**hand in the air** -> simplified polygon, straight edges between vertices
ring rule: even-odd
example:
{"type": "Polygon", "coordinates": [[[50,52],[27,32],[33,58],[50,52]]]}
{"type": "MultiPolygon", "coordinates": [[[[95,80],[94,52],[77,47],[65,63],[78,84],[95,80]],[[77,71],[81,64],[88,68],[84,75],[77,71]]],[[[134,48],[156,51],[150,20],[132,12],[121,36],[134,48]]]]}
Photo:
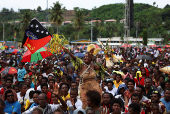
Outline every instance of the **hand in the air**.
{"type": "Polygon", "coordinates": [[[56,94],[54,95],[59,96],[59,91],[57,83],[54,88],[53,94],[56,94]]]}

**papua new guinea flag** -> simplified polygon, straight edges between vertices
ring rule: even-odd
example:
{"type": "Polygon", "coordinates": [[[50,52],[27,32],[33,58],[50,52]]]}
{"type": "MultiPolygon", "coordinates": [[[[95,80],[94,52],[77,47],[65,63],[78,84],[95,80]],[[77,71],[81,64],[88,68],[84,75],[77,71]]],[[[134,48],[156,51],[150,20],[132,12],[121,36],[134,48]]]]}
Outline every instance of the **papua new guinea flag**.
{"type": "Polygon", "coordinates": [[[29,49],[32,54],[45,45],[51,40],[52,36],[46,29],[46,28],[43,27],[35,17],[34,19],[32,19],[29,26],[27,27],[29,28],[26,28],[23,41],[22,43],[22,47],[25,46],[29,49]]]}

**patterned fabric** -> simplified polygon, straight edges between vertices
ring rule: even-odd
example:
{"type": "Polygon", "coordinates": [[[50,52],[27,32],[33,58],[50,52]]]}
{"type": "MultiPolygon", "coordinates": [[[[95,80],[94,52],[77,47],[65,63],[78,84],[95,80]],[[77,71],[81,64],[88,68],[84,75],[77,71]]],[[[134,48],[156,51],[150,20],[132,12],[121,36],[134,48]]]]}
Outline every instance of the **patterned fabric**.
{"type": "Polygon", "coordinates": [[[113,82],[116,88],[118,89],[118,88],[120,84],[124,84],[123,83],[121,80],[118,84],[115,79],[113,82]]]}
{"type": "Polygon", "coordinates": [[[150,90],[147,92],[145,90],[144,95],[145,96],[149,99],[151,99],[152,92],[155,91],[157,91],[151,86],[150,90]]]}
{"type": "Polygon", "coordinates": [[[159,86],[159,82],[158,82],[154,79],[153,78],[153,82],[155,82],[155,86],[158,87],[159,86]]]}
{"type": "Polygon", "coordinates": [[[125,95],[128,99],[128,100],[132,97],[130,96],[134,93],[130,93],[129,90],[126,90],[124,93],[124,97],[125,95]]]}
{"type": "MultiPolygon", "coordinates": [[[[151,100],[147,100],[147,101],[142,102],[142,105],[146,107],[146,110],[147,114],[152,114],[153,113],[152,110],[152,105],[151,100]]],[[[166,114],[166,108],[163,104],[162,102],[157,103],[159,104],[159,113],[162,114],[166,114]]]]}
{"type": "Polygon", "coordinates": [[[44,110],[44,114],[53,114],[53,112],[50,105],[46,105],[46,108],[44,110]]]}

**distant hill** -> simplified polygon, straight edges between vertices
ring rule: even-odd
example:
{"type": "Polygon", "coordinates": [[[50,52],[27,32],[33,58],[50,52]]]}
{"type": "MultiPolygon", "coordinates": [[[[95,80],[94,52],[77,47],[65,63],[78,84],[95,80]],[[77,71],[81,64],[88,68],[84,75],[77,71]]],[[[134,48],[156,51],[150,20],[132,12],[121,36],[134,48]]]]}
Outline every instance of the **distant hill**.
{"type": "MultiPolygon", "coordinates": [[[[89,19],[91,18],[99,20],[114,19],[119,20],[124,19],[124,4],[108,4],[110,5],[105,5],[101,6],[98,8],[94,9],[90,12],[90,16],[87,18],[89,19]]],[[[139,13],[144,10],[146,10],[152,7],[156,8],[157,10],[158,8],[155,7],[147,4],[137,3],[135,3],[134,6],[134,17],[139,13]]]]}
{"type": "MultiPolygon", "coordinates": [[[[116,19],[117,20],[124,19],[124,4],[120,3],[116,3],[118,4],[112,4],[100,6],[101,7],[91,10],[84,9],[85,15],[85,20],[95,19],[96,20],[116,19]]],[[[145,10],[145,11],[151,8],[153,8],[158,9],[158,8],[147,4],[137,3],[135,3],[134,6],[134,17],[140,15],[140,11],[141,12],[145,10]]],[[[0,17],[0,21],[9,21],[20,20],[21,14],[22,13],[18,13],[14,12],[15,13],[10,13],[3,15],[1,13],[0,17]]],[[[67,10],[64,15],[63,13],[64,21],[69,21],[73,20],[75,12],[73,11],[75,10],[67,10]]],[[[40,21],[45,21],[46,19],[46,12],[37,12],[33,11],[33,17],[35,17],[40,21]]]]}
{"type": "Polygon", "coordinates": [[[64,13],[66,14],[61,15],[64,17],[64,21],[69,21],[73,20],[75,13],[75,11],[73,10],[68,10],[64,13]]]}

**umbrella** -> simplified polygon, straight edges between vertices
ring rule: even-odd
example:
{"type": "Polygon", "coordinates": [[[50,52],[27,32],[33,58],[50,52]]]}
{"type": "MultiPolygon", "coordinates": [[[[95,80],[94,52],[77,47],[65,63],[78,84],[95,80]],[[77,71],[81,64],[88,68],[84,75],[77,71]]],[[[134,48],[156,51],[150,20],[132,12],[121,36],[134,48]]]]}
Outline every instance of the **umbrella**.
{"type": "Polygon", "coordinates": [[[80,51],[76,50],[73,52],[76,53],[80,51]]]}
{"type": "Polygon", "coordinates": [[[3,50],[7,47],[3,46],[0,46],[2,47],[0,49],[3,50]]]}
{"type": "Polygon", "coordinates": [[[24,54],[22,58],[21,62],[33,62],[41,60],[54,54],[52,54],[52,53],[47,51],[43,46],[42,48],[41,48],[34,53],[32,55],[31,52],[29,50],[26,52],[24,54]]]}
{"type": "Polygon", "coordinates": [[[150,56],[146,55],[139,55],[135,58],[137,59],[141,59],[152,60],[152,58],[150,56]]]}
{"type": "Polygon", "coordinates": [[[164,73],[166,74],[170,74],[170,66],[165,66],[167,67],[164,67],[160,69],[159,70],[164,73]]]}
{"type": "Polygon", "coordinates": [[[71,56],[69,54],[65,54],[63,57],[65,58],[71,56]]]}
{"type": "Polygon", "coordinates": [[[163,51],[161,50],[163,49],[159,48],[156,50],[163,51]]]}
{"type": "Polygon", "coordinates": [[[131,45],[129,44],[125,44],[120,47],[131,47],[131,45]]]}
{"type": "Polygon", "coordinates": [[[112,71],[115,72],[118,74],[119,74],[124,77],[125,76],[123,72],[117,71],[112,71]]]}
{"type": "Polygon", "coordinates": [[[104,51],[100,51],[99,54],[104,54],[104,51]]]}
{"type": "Polygon", "coordinates": [[[158,46],[154,44],[150,46],[148,47],[158,47],[158,46]]]}
{"type": "Polygon", "coordinates": [[[11,48],[14,48],[14,46],[11,46],[11,48]]]}
{"type": "Polygon", "coordinates": [[[13,54],[16,54],[21,52],[21,50],[17,49],[15,49],[11,51],[13,54]]]}
{"type": "Polygon", "coordinates": [[[10,67],[6,68],[2,71],[0,72],[5,75],[8,74],[13,74],[17,73],[17,69],[13,67],[10,67]]]}
{"type": "Polygon", "coordinates": [[[101,48],[97,45],[95,45],[96,48],[101,48]]]}
{"type": "Polygon", "coordinates": [[[169,48],[170,46],[170,45],[166,45],[165,47],[169,48]]]}
{"type": "Polygon", "coordinates": [[[84,57],[84,54],[82,53],[77,53],[73,55],[79,57],[84,57]]]}

